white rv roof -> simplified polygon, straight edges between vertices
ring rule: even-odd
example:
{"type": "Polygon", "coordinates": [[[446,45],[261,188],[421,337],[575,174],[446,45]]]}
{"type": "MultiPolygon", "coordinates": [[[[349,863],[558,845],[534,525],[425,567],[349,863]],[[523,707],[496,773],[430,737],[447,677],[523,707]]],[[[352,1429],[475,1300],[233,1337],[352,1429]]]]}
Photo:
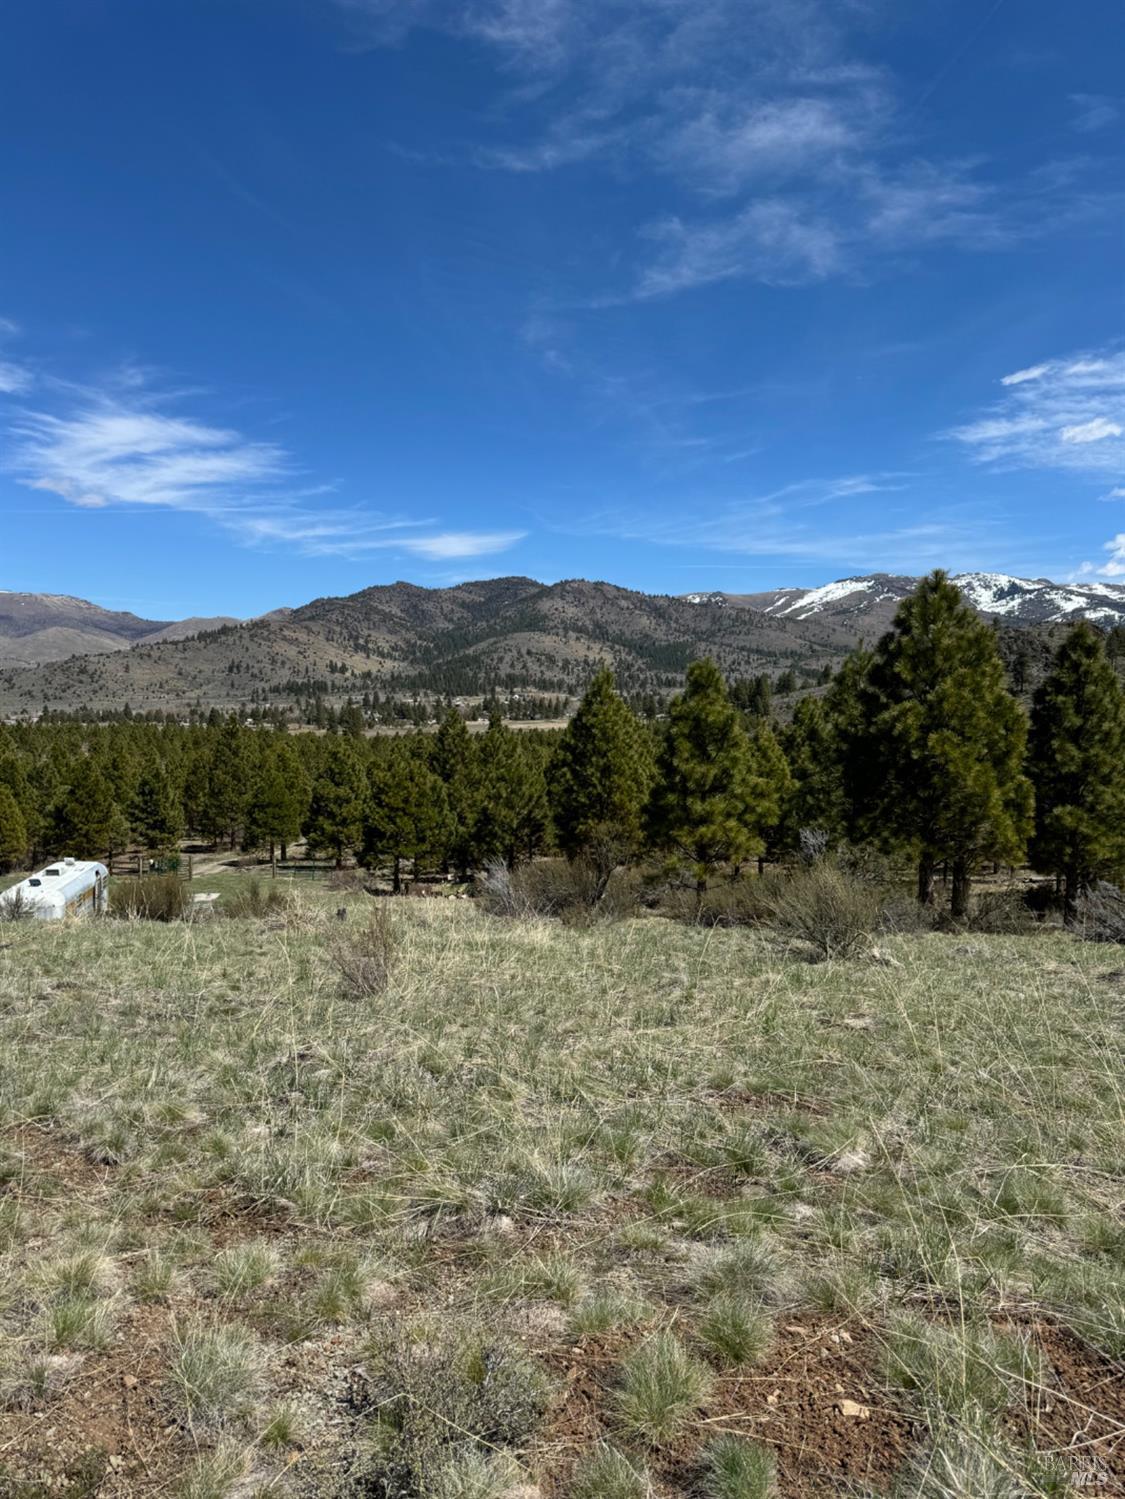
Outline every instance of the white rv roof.
{"type": "Polygon", "coordinates": [[[62,859],[45,866],[5,892],[3,898],[10,899],[18,892],[28,901],[33,902],[43,894],[55,893],[65,896],[88,887],[92,876],[109,874],[106,867],[99,862],[62,859]]]}

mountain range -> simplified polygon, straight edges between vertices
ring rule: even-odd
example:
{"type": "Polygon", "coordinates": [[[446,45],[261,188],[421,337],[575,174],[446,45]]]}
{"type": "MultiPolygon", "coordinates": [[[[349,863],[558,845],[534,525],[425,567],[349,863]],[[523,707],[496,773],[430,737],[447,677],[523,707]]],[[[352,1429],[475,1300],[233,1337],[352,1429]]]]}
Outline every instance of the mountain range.
{"type": "MultiPolygon", "coordinates": [[[[700,593],[686,595],[688,602],[755,609],[776,618],[833,620],[872,640],[889,627],[899,603],[916,588],[917,577],[879,573],[845,579],[811,589],[784,588],[756,594],[700,593]]],[[[955,575],[952,579],[966,598],[983,616],[1019,625],[1056,624],[1083,617],[1105,627],[1125,622],[1125,584],[1096,582],[1059,584],[1045,579],[1028,580],[995,573],[976,572],[955,575]]]]}
{"type": "MultiPolygon", "coordinates": [[[[887,628],[899,603],[918,582],[912,577],[873,573],[810,589],[785,588],[758,594],[692,593],[677,597],[636,592],[605,583],[571,580],[549,585],[516,576],[429,590],[403,581],[285,609],[244,622],[229,617],[152,621],[65,596],[0,592],[0,715],[8,717],[55,709],[159,709],[177,713],[194,706],[229,708],[262,701],[290,706],[370,694],[478,696],[491,691],[574,695],[598,664],[612,664],[624,691],[663,693],[678,685],[691,658],[711,654],[730,677],[793,671],[799,686],[814,686],[860,640],[872,642],[887,628]]],[[[1125,584],[1071,584],[970,572],[954,579],[982,616],[1038,639],[1064,621],[1087,617],[1104,627],[1125,622],[1125,584]]]]}

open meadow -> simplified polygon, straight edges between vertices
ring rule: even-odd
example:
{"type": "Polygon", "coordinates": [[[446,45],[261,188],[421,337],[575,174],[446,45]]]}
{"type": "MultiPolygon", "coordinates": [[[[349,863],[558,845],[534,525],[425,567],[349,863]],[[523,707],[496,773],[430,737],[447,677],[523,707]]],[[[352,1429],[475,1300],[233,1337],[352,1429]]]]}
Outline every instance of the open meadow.
{"type": "Polygon", "coordinates": [[[267,1496],[631,1499],[635,1496],[908,1495],[974,1498],[1125,1492],[1122,951],[1056,931],[1016,936],[916,934],[881,938],[876,956],[818,963],[768,930],[701,928],[649,915],[576,929],[551,920],[501,920],[469,900],[395,901],[301,887],[263,916],[166,924],[110,920],[0,925],[0,1491],[6,1499],[267,1496]]]}

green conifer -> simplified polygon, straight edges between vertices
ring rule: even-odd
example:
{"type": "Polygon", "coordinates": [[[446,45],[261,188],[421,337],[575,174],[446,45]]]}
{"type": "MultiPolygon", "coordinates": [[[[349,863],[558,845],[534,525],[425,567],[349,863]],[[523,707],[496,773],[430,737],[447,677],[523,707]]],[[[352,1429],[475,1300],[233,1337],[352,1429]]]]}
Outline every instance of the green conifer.
{"type": "Polygon", "coordinates": [[[884,842],[913,848],[918,858],[918,899],[931,902],[935,864],[946,859],[952,870],[951,914],[957,919],[967,914],[972,870],[981,859],[1016,861],[1022,857],[1032,821],[1032,787],[1022,771],[1028,726],[1025,713],[1007,689],[1004,668],[992,630],[982,622],[942,571],[935,571],[898,608],[892,629],[879,643],[859,693],[864,723],[854,746],[864,763],[861,810],[869,830],[884,842]]]}
{"type": "Polygon", "coordinates": [[[634,857],[643,841],[645,809],[654,774],[651,741],[639,721],[615,691],[612,673],[606,668],[597,673],[562,736],[549,765],[548,778],[550,808],[558,846],[568,858],[586,857],[596,870],[598,895],[602,894],[614,868],[634,857]]]}
{"type": "Polygon", "coordinates": [[[1068,918],[1073,917],[1078,896],[1097,878],[1119,878],[1125,866],[1125,700],[1100,635],[1089,623],[1076,623],[1060,645],[1049,672],[1034,695],[1029,752],[1029,769],[1036,796],[1036,820],[1030,855],[1034,868],[1062,877],[1068,918]]]}
{"type": "Polygon", "coordinates": [[[646,815],[651,844],[694,869],[698,890],[702,893],[713,871],[722,864],[737,865],[762,848],[754,797],[757,787],[749,742],[717,666],[710,660],[695,661],[688,669],[684,693],[670,703],[668,726],[657,759],[656,783],[646,815]]]}
{"type": "Polygon", "coordinates": [[[12,790],[7,785],[0,783],[0,871],[6,872],[24,867],[29,847],[29,840],[26,823],[12,790]]]}
{"type": "Polygon", "coordinates": [[[333,738],[328,740],[324,761],[313,783],[310,806],[304,825],[304,832],[311,848],[329,850],[334,854],[337,867],[342,867],[344,853],[359,843],[368,806],[369,788],[359,744],[351,738],[333,738]]]}
{"type": "Polygon", "coordinates": [[[425,762],[422,749],[415,741],[401,741],[372,768],[370,775],[371,792],[363,834],[361,861],[370,867],[391,861],[394,892],[400,892],[402,862],[409,859],[416,878],[423,864],[440,862],[450,834],[450,818],[445,783],[425,762]]]}

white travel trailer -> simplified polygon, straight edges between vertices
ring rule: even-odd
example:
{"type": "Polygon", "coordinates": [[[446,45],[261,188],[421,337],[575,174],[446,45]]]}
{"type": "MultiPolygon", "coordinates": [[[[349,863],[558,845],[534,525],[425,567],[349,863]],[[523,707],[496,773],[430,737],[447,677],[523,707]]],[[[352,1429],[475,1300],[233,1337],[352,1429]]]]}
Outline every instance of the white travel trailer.
{"type": "Polygon", "coordinates": [[[102,913],[107,907],[108,870],[104,864],[64,858],[42,869],[0,895],[0,906],[21,907],[34,919],[53,920],[102,913]]]}

